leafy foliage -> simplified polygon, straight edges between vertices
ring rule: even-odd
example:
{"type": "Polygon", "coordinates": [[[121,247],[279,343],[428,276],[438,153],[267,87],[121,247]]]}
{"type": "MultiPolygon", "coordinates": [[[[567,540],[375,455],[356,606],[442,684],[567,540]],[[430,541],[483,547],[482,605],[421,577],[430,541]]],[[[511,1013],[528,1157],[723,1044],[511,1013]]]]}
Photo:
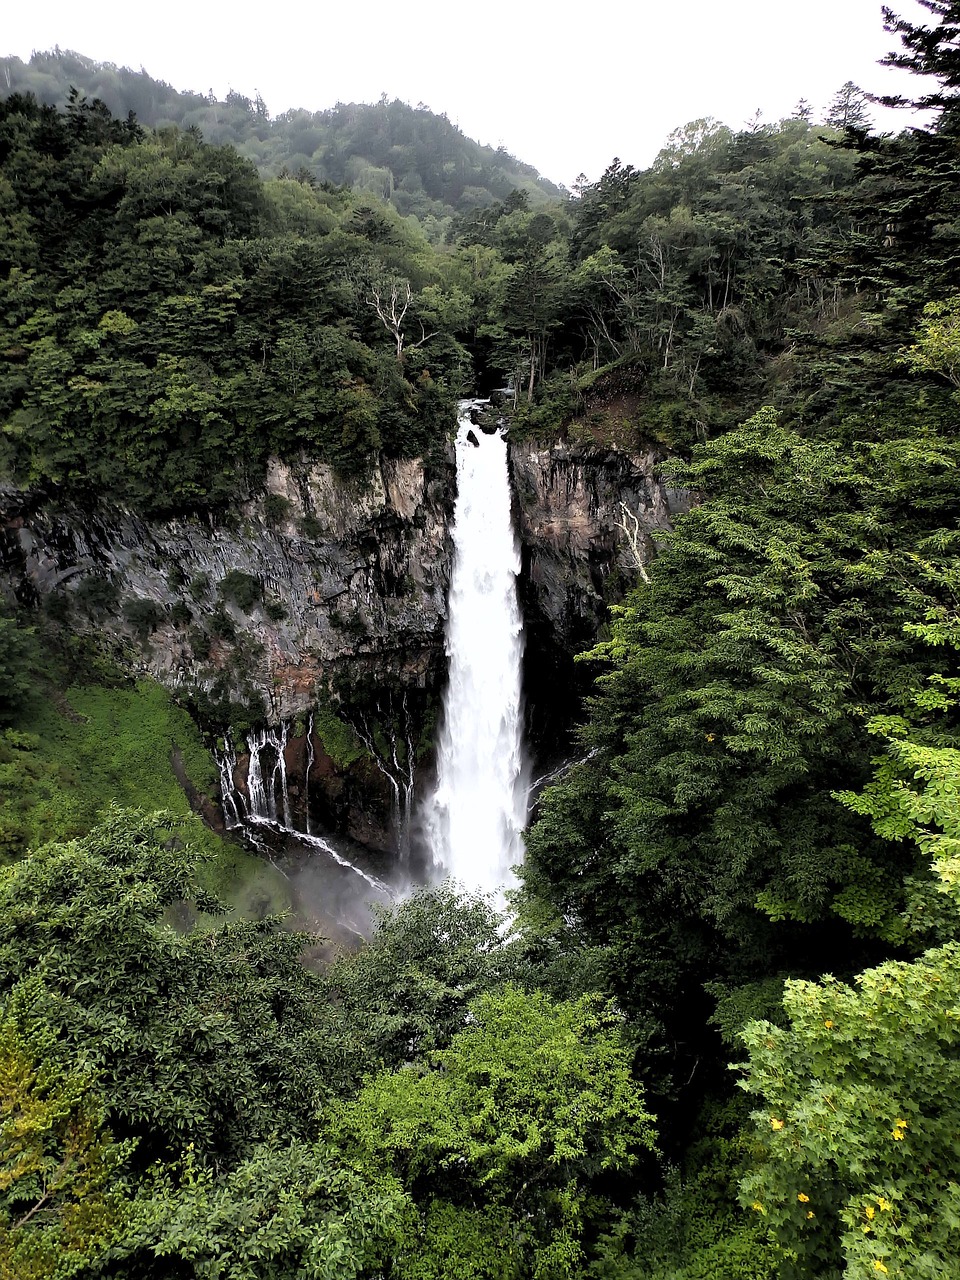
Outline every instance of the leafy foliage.
{"type": "Polygon", "coordinates": [[[398,1182],[387,1173],[367,1170],[364,1177],[344,1164],[336,1152],[322,1146],[272,1143],[257,1147],[225,1178],[217,1179],[188,1152],[181,1166],[160,1169],[142,1190],[134,1218],[117,1253],[125,1260],[116,1274],[135,1280],[175,1276],[203,1278],[226,1275],[242,1280],[348,1280],[380,1273],[383,1262],[389,1258],[406,1216],[407,1205],[398,1182]]]}
{"type": "Polygon", "coordinates": [[[37,1007],[57,1033],[63,1055],[95,1075],[115,1134],[139,1138],[138,1160],[173,1155],[189,1143],[207,1157],[231,1160],[282,1125],[291,1136],[308,1132],[321,1087],[319,1074],[318,981],[299,964],[305,937],[279,931],[275,921],[235,922],[182,935],[168,923],[168,914],[181,900],[194,898],[202,909],[218,910],[218,903],[198,889],[195,876],[199,853],[179,839],[189,820],[162,814],[139,815],[117,810],[88,835],[68,844],[49,844],[3,872],[0,881],[0,992],[7,994],[42,974],[45,992],[37,1007]]]}
{"type": "MultiPolygon", "coordinates": [[[[843,1273],[933,1277],[947,1274],[957,1221],[960,1178],[955,1139],[960,1113],[960,1074],[956,1071],[957,1009],[960,992],[960,946],[952,940],[910,962],[889,962],[858,975],[855,989],[827,977],[819,983],[789,982],[784,1000],[789,1026],[751,1023],[743,1037],[751,1056],[744,1088],[763,1097],[765,1110],[756,1112],[759,1164],[743,1181],[743,1196],[779,1236],[788,1260],[785,1275],[807,1275],[811,1267],[843,1269],[843,1273]]],[[[935,745],[936,723],[953,709],[959,681],[940,676],[915,697],[912,716],[918,727],[901,718],[874,721],[873,728],[887,739],[887,756],[879,761],[875,779],[862,794],[842,794],[844,804],[869,816],[874,827],[894,839],[914,841],[933,862],[952,907],[954,933],[958,926],[957,840],[960,829],[960,754],[954,746],[935,745]]],[[[946,627],[921,623],[915,630],[927,640],[949,638],[954,649],[958,642],[956,622],[951,618],[946,627]]]]}
{"type": "Polygon", "coordinates": [[[722,1280],[735,1276],[739,1280],[775,1280],[779,1277],[780,1251],[761,1219],[745,1220],[738,1205],[731,1203],[729,1188],[742,1166],[744,1142],[712,1132],[707,1140],[693,1146],[686,1161],[689,1171],[685,1177],[675,1168],[666,1171],[662,1196],[641,1195],[629,1209],[617,1215],[610,1230],[599,1240],[596,1260],[586,1273],[593,1280],[697,1280],[722,1280]]]}
{"type": "Polygon", "coordinates": [[[30,697],[34,686],[33,668],[38,656],[37,648],[31,629],[23,625],[19,619],[0,611],[0,725],[5,725],[18,719],[30,697]]]}
{"type": "Polygon", "coordinates": [[[332,995],[330,1043],[337,1077],[356,1085],[372,1069],[393,1069],[423,1058],[431,1050],[448,1047],[453,1036],[464,1028],[472,1000],[522,973],[522,956],[503,938],[505,919],[484,896],[460,894],[449,884],[433,889],[420,889],[390,911],[380,912],[372,939],[356,953],[341,956],[323,978],[332,995]]]}
{"type": "Polygon", "coordinates": [[[837,786],[860,787],[868,779],[873,743],[864,728],[864,711],[900,710],[904,687],[929,668],[929,652],[903,632],[904,623],[954,599],[949,580],[937,574],[952,562],[953,543],[936,532],[954,508],[948,484],[954,441],[920,417],[882,438],[806,439],[764,411],[738,430],[704,446],[676,479],[710,495],[663,540],[648,577],[616,616],[610,638],[591,655],[606,662],[584,737],[596,754],[547,796],[529,838],[528,885],[577,919],[587,940],[611,949],[610,982],[629,1007],[667,1022],[675,1042],[688,1036],[687,1019],[703,1016],[676,998],[685,973],[746,983],[762,973],[801,972],[815,937],[817,967],[850,964],[860,938],[902,939],[903,880],[916,868],[914,854],[873,835],[830,796],[837,786]],[[651,903],[651,908],[623,913],[623,901],[651,903]]]}
{"type": "Polygon", "coordinates": [[[424,324],[451,298],[442,262],[419,231],[369,200],[280,180],[266,188],[251,165],[230,148],[206,146],[195,133],[167,129],[148,136],[134,121],[115,122],[102,103],[75,99],[64,113],[16,93],[0,103],[0,156],[8,233],[0,249],[5,268],[0,411],[3,423],[0,463],[22,483],[52,482],[86,494],[108,492],[151,511],[220,505],[260,481],[267,452],[325,459],[349,476],[363,474],[376,453],[426,452],[452,419],[452,391],[446,379],[461,377],[462,351],[449,331],[423,333],[403,362],[396,358],[369,304],[369,280],[385,270],[404,277],[424,324]]]}
{"type": "MultiPolygon", "coordinates": [[[[0,733],[0,834],[0,846],[8,856],[53,839],[62,839],[85,834],[112,803],[132,807],[163,808],[184,817],[191,808],[174,772],[170,758],[176,752],[187,776],[199,792],[211,793],[215,784],[214,766],[189,715],[155,682],[143,679],[134,686],[108,688],[89,684],[53,696],[31,675],[29,713],[19,714],[16,724],[0,733]]],[[[202,831],[196,837],[208,851],[219,847],[215,835],[202,831]]],[[[53,654],[46,648],[44,658],[53,663],[53,654]]]]}
{"type": "Polygon", "coordinates": [[[763,1096],[764,1109],[756,1114],[761,1167],[743,1181],[743,1197],[778,1235],[787,1255],[786,1276],[832,1273],[843,1268],[846,1275],[943,1277],[954,1254],[960,1180],[955,1144],[960,1096],[956,1065],[956,1008],[960,984],[960,951],[954,942],[911,963],[889,962],[860,975],[855,989],[830,979],[816,983],[789,983],[784,1003],[791,1021],[788,1029],[753,1023],[744,1036],[752,1057],[747,1088],[763,1096]]]}
{"type": "MultiPolygon", "coordinates": [[[[171,737],[198,780],[210,766],[173,708],[151,689],[72,690],[63,705],[29,706],[35,660],[27,632],[0,618],[1,843],[9,857],[53,837],[0,875],[0,1118],[21,1174],[0,1188],[0,1256],[13,1269],[164,1280],[208,1276],[654,1280],[952,1274],[957,1205],[958,798],[956,319],[959,288],[956,3],[922,0],[930,27],[884,14],[905,47],[891,62],[936,75],[937,126],[879,140],[865,130],[863,94],[848,81],[820,128],[802,103],[792,119],[735,132],[708,118],[675,131],[648,171],[616,162],[564,204],[542,201],[533,176],[471,146],[425,110],[387,102],[271,121],[265,105],[232,93],[224,105],[67,54],[34,58],[30,85],[55,98],[67,71],[92,93],[125,92],[156,133],[74,92],[60,111],[19,93],[0,103],[0,451],[15,483],[120,499],[148,512],[226,508],[261,484],[268,452],[362,480],[379,454],[430,453],[443,446],[461,384],[512,384],[514,428],[627,451],[654,440],[678,453],[664,477],[691,500],[588,659],[599,673],[582,736],[587,756],[544,795],[530,835],[524,894],[512,931],[491,903],[442,888],[416,894],[381,917],[370,943],[314,975],[276,920],[225,923],[201,887],[210,873],[179,816],[110,814],[87,835],[107,796],[164,802],[171,737]],[[730,1100],[725,1060],[745,1023],[755,1124],[730,1100]],[[656,1167],[646,1095],[656,1096],[660,1142],[678,1171],[656,1167]]],[[[315,722],[331,756],[345,764],[408,707],[355,689],[356,735],[326,707],[315,722]]],[[[255,578],[227,577],[197,640],[240,627],[239,612],[277,607],[255,578]]],[[[93,616],[122,617],[148,641],[157,615],[93,575],[76,592],[93,616]]],[[[196,580],[197,612],[214,598],[214,583],[196,580]]]]}
{"type": "Polygon", "coordinates": [[[904,362],[916,372],[927,372],[939,374],[946,378],[955,389],[960,389],[960,297],[953,297],[943,302],[929,303],[923,308],[923,318],[917,332],[915,344],[904,353],[904,362]]]}
{"type": "Polygon", "coordinates": [[[330,1116],[331,1132],[376,1169],[386,1161],[425,1208],[420,1237],[398,1256],[399,1276],[439,1275],[438,1265],[449,1247],[452,1205],[465,1206],[468,1232],[484,1241],[479,1270],[474,1247],[454,1252],[458,1275],[563,1274],[579,1264],[583,1255],[579,1237],[589,1218],[588,1185],[605,1170],[626,1171],[635,1163],[639,1150],[653,1145],[653,1135],[640,1092],[630,1077],[627,1049],[617,1033],[617,1019],[591,998],[564,1004],[509,986],[479,997],[471,1006],[472,1023],[452,1038],[449,1048],[432,1052],[427,1072],[382,1073],[363,1087],[355,1101],[340,1105],[330,1116]]]}
{"type": "Polygon", "coordinates": [[[364,755],[365,749],[352,726],[337,716],[331,705],[325,704],[318,708],[314,715],[314,730],[322,743],[325,751],[339,768],[345,768],[364,755]]]}
{"type": "Polygon", "coordinates": [[[76,1274],[86,1264],[96,1262],[124,1229],[130,1206],[115,1183],[115,1175],[130,1149],[114,1142],[104,1124],[102,1105],[87,1077],[75,1069],[62,1069],[55,1032],[36,1012],[44,996],[40,981],[25,982],[4,1005],[0,1021],[0,1146],[5,1154],[0,1179],[0,1275],[29,1280],[49,1280],[76,1274]]]}
{"type": "MultiPolygon", "coordinates": [[[[888,54],[884,61],[885,65],[903,68],[920,75],[934,77],[941,83],[934,89],[926,88],[926,92],[909,105],[921,108],[934,108],[938,110],[938,129],[945,132],[954,132],[956,128],[956,91],[960,82],[960,64],[956,43],[956,24],[960,16],[956,0],[918,0],[938,21],[928,26],[900,16],[887,6],[883,7],[885,30],[898,35],[903,46],[901,50],[888,54]]],[[[908,99],[891,95],[880,99],[887,104],[897,106],[908,105],[908,99]]]]}

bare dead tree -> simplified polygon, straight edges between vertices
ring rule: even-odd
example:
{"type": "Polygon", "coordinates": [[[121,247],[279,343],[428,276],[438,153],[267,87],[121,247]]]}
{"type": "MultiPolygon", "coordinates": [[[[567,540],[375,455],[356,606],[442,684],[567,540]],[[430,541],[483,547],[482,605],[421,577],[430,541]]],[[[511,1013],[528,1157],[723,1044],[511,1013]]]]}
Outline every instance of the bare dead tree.
{"type": "Polygon", "coordinates": [[[369,295],[366,299],[367,305],[373,308],[384,327],[392,334],[396,345],[396,359],[402,363],[404,343],[403,323],[413,297],[411,286],[407,280],[394,279],[388,282],[371,282],[369,295]]]}
{"type": "Polygon", "coordinates": [[[641,552],[641,535],[639,519],[627,506],[624,502],[620,502],[620,509],[622,514],[621,519],[617,522],[617,526],[624,535],[630,548],[636,568],[644,582],[650,584],[650,579],[645,566],[645,560],[641,552]]]}
{"type": "Polygon", "coordinates": [[[421,335],[416,341],[408,342],[404,330],[405,317],[413,301],[413,291],[409,282],[401,278],[395,278],[388,281],[373,281],[369,286],[369,293],[365,301],[376,313],[381,322],[395,340],[397,361],[402,363],[405,346],[411,349],[419,348],[438,334],[439,330],[428,332],[422,320],[418,318],[421,335]]]}

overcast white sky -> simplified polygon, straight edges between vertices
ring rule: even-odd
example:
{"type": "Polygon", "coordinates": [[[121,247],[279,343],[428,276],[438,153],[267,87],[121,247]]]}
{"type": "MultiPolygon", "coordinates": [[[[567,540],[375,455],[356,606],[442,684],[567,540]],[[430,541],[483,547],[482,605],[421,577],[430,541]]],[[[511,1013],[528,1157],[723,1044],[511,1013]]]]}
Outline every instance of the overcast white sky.
{"type": "MultiPolygon", "coordinates": [[[[709,114],[738,129],[759,109],[769,121],[789,114],[801,95],[819,112],[847,79],[873,92],[917,91],[917,79],[878,67],[875,62],[897,42],[882,30],[881,0],[602,0],[572,5],[516,0],[460,4],[435,0],[356,0],[215,4],[207,0],[162,0],[149,8],[115,0],[35,0],[33,4],[7,2],[0,26],[0,53],[28,58],[34,49],[70,48],[95,59],[140,68],[180,89],[261,92],[272,115],[299,105],[317,111],[341,101],[374,101],[383,93],[445,113],[469,136],[507,150],[567,187],[581,170],[595,181],[615,155],[639,168],[648,165],[673,127],[709,114]]],[[[894,10],[914,20],[931,17],[912,0],[889,0],[894,10]]],[[[894,131],[908,123],[906,113],[886,113],[879,126],[894,131]]]]}

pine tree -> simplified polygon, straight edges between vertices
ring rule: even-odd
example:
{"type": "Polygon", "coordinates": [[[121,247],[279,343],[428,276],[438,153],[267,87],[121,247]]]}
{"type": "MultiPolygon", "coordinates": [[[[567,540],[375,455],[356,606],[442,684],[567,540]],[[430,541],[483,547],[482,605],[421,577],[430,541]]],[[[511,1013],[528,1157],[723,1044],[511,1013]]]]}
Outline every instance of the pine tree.
{"type": "Polygon", "coordinates": [[[960,86],[960,0],[918,0],[919,4],[937,18],[937,25],[920,25],[898,16],[888,6],[883,8],[885,30],[900,37],[903,47],[901,52],[893,51],[882,60],[882,65],[906,69],[916,74],[936,77],[941,87],[913,99],[900,95],[883,96],[877,100],[887,106],[907,106],[919,109],[936,109],[941,113],[937,125],[938,132],[960,130],[960,106],[958,102],[960,86]]]}
{"type": "Polygon", "coordinates": [[[869,130],[872,122],[867,110],[868,97],[862,89],[851,81],[847,81],[835,94],[827,111],[824,122],[828,126],[839,129],[869,130]]]}

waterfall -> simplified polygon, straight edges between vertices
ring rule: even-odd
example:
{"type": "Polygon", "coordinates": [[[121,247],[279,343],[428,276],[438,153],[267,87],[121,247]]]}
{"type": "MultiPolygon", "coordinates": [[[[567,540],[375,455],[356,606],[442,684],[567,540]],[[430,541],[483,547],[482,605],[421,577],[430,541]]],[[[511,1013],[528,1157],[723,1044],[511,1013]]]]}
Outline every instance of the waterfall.
{"type": "Polygon", "coordinates": [[[405,690],[401,697],[402,725],[400,713],[396,711],[395,698],[390,698],[386,709],[392,724],[381,724],[382,737],[386,745],[386,752],[378,745],[376,732],[363,714],[359,713],[351,722],[355,732],[366,748],[374,765],[390,784],[393,798],[393,823],[398,854],[402,862],[407,862],[410,849],[410,828],[415,780],[416,760],[414,725],[409,709],[407,695],[405,690]]]}
{"type": "MultiPolygon", "coordinates": [[[[457,432],[457,493],[452,532],[454,551],[446,639],[449,673],[437,743],[437,783],[419,813],[434,875],[449,875],[469,887],[500,894],[512,882],[511,868],[523,859],[522,833],[527,815],[531,779],[523,745],[521,676],[523,629],[517,594],[521,555],[513,526],[506,442],[501,429],[473,424],[471,415],[484,401],[463,402],[457,432]]],[[[303,833],[292,829],[285,756],[288,725],[250,732],[246,798],[233,786],[235,759],[229,741],[219,759],[227,825],[241,827],[252,840],[264,827],[322,853],[381,892],[383,884],[341,856],[327,839],[311,832],[308,812],[303,833]]],[[[406,861],[416,766],[416,705],[411,710],[406,690],[389,690],[351,717],[352,726],[391,787],[400,862],[406,861]]],[[[309,774],[314,761],[311,720],[308,724],[304,801],[309,811],[309,774]]]]}
{"type": "MultiPolygon", "coordinates": [[[[252,730],[247,735],[248,760],[245,795],[236,785],[237,754],[228,733],[224,738],[223,746],[213,749],[219,772],[221,799],[227,829],[242,827],[249,836],[251,824],[267,825],[309,843],[311,839],[327,849],[329,844],[313,832],[310,815],[310,775],[316,760],[314,741],[314,717],[312,711],[308,717],[305,738],[305,766],[301,804],[304,830],[294,826],[285,753],[291,729],[288,722],[252,730]]],[[[414,722],[404,693],[400,704],[403,715],[404,736],[401,751],[394,729],[381,726],[381,737],[386,742],[391,758],[386,760],[376,743],[369,724],[362,716],[356,731],[370,752],[371,760],[390,782],[394,801],[394,822],[398,838],[397,851],[401,860],[405,862],[408,849],[408,818],[411,811],[415,776],[414,722]]]]}
{"type": "Polygon", "coordinates": [[[223,814],[227,829],[237,827],[241,822],[244,809],[243,798],[235,785],[236,756],[228,733],[225,737],[223,749],[215,748],[214,755],[218,768],[223,814]]]}
{"type": "Polygon", "coordinates": [[[223,749],[215,749],[214,754],[218,765],[222,805],[227,828],[243,827],[248,823],[270,823],[293,832],[285,755],[289,729],[285,722],[276,729],[268,727],[248,733],[249,760],[247,774],[247,796],[237,789],[235,782],[237,756],[229,735],[225,735],[223,749]]]}
{"type": "Polygon", "coordinates": [[[250,802],[250,816],[275,821],[287,828],[291,827],[290,809],[285,754],[288,732],[286,723],[282,722],[277,731],[270,727],[250,732],[248,739],[250,758],[247,783],[250,802]],[[267,769],[264,773],[264,748],[270,748],[267,757],[267,769]],[[271,765],[270,754],[274,758],[271,765]]]}
{"type": "Polygon", "coordinates": [[[236,754],[229,735],[225,735],[223,748],[214,751],[219,770],[222,805],[227,830],[241,829],[248,843],[272,861],[270,844],[261,834],[266,829],[275,837],[292,837],[303,848],[324,854],[343,870],[359,877],[381,897],[392,901],[394,893],[390,886],[344,857],[330,840],[310,831],[308,778],[316,756],[312,743],[313,717],[311,712],[307,732],[307,767],[305,779],[305,832],[292,827],[285,753],[290,727],[283,722],[275,729],[270,726],[248,733],[249,760],[247,778],[247,800],[235,786],[236,754]]]}
{"type": "Polygon", "coordinates": [[[314,718],[312,710],[308,717],[306,732],[306,740],[307,754],[306,767],[304,775],[304,789],[303,808],[306,834],[311,836],[310,801],[310,777],[315,761],[315,750],[313,740],[314,718]]]}
{"type": "Polygon", "coordinates": [[[453,528],[454,553],[446,642],[449,672],[438,745],[438,774],[436,790],[425,806],[424,827],[435,870],[478,889],[500,891],[511,882],[510,868],[523,858],[522,833],[527,813],[528,768],[523,749],[521,678],[523,634],[516,584],[520,568],[519,548],[513,526],[505,439],[501,432],[472,426],[470,412],[484,402],[462,402],[457,437],[457,495],[453,528]]]}

